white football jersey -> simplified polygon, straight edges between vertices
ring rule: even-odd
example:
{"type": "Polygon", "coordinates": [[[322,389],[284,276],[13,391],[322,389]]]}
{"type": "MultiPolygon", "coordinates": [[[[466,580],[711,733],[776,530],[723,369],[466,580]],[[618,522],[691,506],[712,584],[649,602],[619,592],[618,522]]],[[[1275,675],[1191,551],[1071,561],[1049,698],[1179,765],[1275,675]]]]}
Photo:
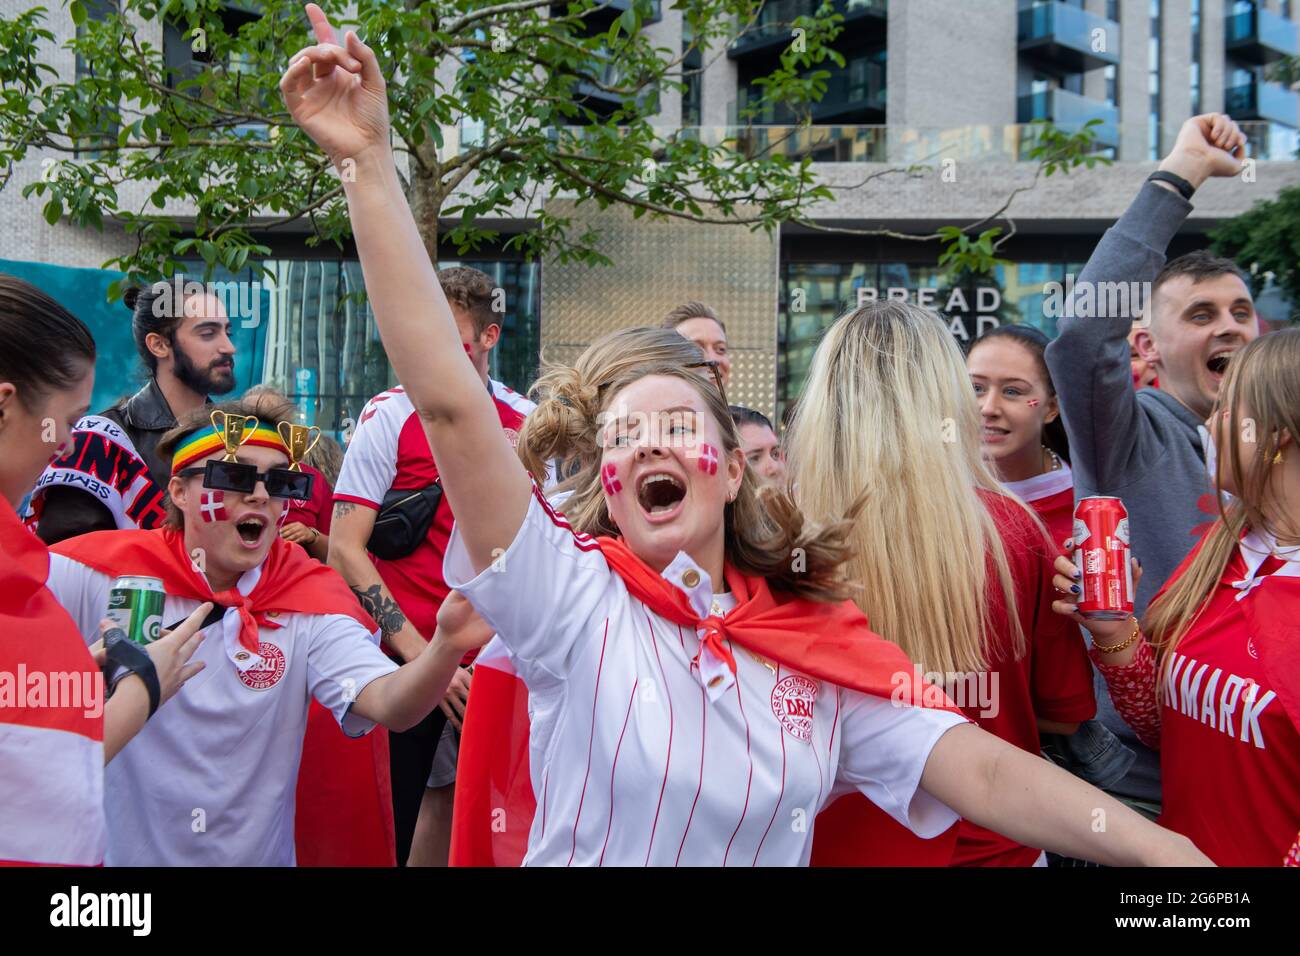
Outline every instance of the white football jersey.
{"type": "MultiPolygon", "coordinates": [[[[107,866],[293,865],[295,794],[310,697],[330,710],[350,737],[368,733],[375,724],[350,713],[351,704],[368,683],[397,669],[361,624],[346,615],[284,614],[279,627],[260,629],[261,662],[242,672],[231,662],[228,645],[235,638],[224,620],[211,625],[193,658],[206,666],[167,701],[105,769],[104,800],[109,833],[107,866]]],[[[99,624],[107,607],[112,578],[62,555],[52,554],[48,587],[73,618],[88,645],[99,639],[99,624]]],[[[168,625],[186,618],[201,602],[167,595],[163,622],[168,625]]],[[[260,577],[260,566],[242,575],[236,588],[248,595],[260,577]]]]}
{"type": "MultiPolygon", "coordinates": [[[[525,865],[806,865],[810,856],[814,817],[832,798],[855,788],[924,839],[939,835],[957,821],[956,813],[918,787],[931,747],[944,732],[966,719],[951,712],[910,707],[827,684],[730,646],[738,668],[710,691],[705,686],[724,666],[701,648],[701,637],[655,614],[631,595],[590,538],[574,531],[537,491],[514,542],[496,563],[476,576],[458,531],[451,538],[443,574],[497,631],[530,695],[530,763],[536,806],[525,865]]],[[[701,617],[735,607],[731,594],[713,594],[708,576],[683,553],[663,574],[690,598],[701,617]]]]}

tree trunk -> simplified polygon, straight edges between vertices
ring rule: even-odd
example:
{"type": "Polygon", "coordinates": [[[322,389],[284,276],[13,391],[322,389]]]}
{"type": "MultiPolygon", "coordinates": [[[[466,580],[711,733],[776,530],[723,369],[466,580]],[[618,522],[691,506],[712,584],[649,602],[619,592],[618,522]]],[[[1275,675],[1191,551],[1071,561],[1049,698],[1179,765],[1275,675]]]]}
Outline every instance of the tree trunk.
{"type": "Polygon", "coordinates": [[[439,214],[443,198],[440,175],[437,171],[421,167],[413,162],[408,182],[408,200],[427,254],[436,269],[438,262],[439,214]]]}

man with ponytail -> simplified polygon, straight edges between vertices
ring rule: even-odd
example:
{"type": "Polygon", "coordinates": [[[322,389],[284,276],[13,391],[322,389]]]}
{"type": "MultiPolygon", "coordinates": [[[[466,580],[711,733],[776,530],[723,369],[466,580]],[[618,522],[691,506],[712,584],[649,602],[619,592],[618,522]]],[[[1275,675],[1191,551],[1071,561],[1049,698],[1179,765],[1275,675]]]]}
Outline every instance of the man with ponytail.
{"type": "Polygon", "coordinates": [[[940,691],[916,677],[905,654],[872,633],[859,609],[846,600],[844,521],[813,526],[779,490],[756,491],[719,385],[677,364],[646,362],[610,378],[554,368],[540,381],[540,453],[578,457],[564,514],[557,512],[520,462],[463,351],[456,323],[403,194],[388,138],[386,83],[374,52],[349,31],[340,43],[322,11],[312,3],[306,8],[319,42],[296,53],[279,85],[291,116],[336,165],[349,158],[359,169],[344,185],[358,250],[385,348],[422,424],[456,519],[444,573],[507,645],[530,691],[530,768],[537,809],[530,821],[505,819],[505,826],[528,827],[526,863],[548,865],[794,865],[808,862],[813,816],[837,787],[858,790],[919,836],[936,836],[963,815],[1025,842],[1116,863],[1205,862],[1189,841],[1165,832],[1068,775],[972,726],[940,691]],[[1092,832],[1092,810],[1107,812],[1107,833],[1092,832]]]}
{"type": "Polygon", "coordinates": [[[47,544],[95,530],[158,527],[165,521],[169,464],[155,452],[160,439],[181,417],[212,402],[209,396],[228,393],[235,387],[231,327],[220,297],[203,290],[185,292],[183,284],[177,281],[127,289],[123,302],[132,314],[132,337],[149,379],[139,391],[99,414],[84,416],[75,429],[72,445],[40,476],[26,521],[47,544]]]}
{"type": "MultiPolygon", "coordinates": [[[[1053,605],[1092,632],[1092,654],[1118,710],[1146,745],[1160,752],[1164,796],[1161,823],[1195,841],[1219,865],[1276,866],[1300,863],[1300,558],[1300,329],[1286,329],[1254,340],[1232,359],[1210,422],[1219,454],[1214,468],[1221,515],[1149,605],[1142,621],[1108,622],[1082,619],[1067,598],[1053,605]]],[[[1076,567],[1063,556],[1058,559],[1057,589],[1069,592],[1079,579],[1076,567]]]]}

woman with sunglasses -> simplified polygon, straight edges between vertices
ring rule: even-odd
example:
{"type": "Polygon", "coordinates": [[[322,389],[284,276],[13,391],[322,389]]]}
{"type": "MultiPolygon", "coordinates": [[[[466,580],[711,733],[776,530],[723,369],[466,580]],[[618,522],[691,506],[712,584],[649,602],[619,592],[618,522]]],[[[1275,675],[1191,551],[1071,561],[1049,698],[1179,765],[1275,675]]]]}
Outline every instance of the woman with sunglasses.
{"type": "MultiPolygon", "coordinates": [[[[398,730],[414,725],[439,703],[463,653],[435,637],[424,654],[400,669],[378,649],[373,626],[339,575],[275,533],[288,500],[310,498],[310,477],[289,469],[290,455],[277,432],[257,421],[249,404],[235,401],[193,414],[165,436],[157,447],[172,463],[168,522],[162,529],[104,531],[62,542],[53,549],[49,588],[89,638],[116,577],[133,574],[161,579],[165,593],[164,622],[182,619],[205,601],[217,606],[203,622],[210,635],[195,656],[206,665],[205,680],[185,689],[122,753],[107,773],[104,805],[109,825],[108,865],[292,865],[294,861],[294,792],[310,698],[329,708],[346,734],[360,736],[379,724],[398,730]]],[[[472,634],[460,641],[486,640],[491,634],[471,619],[472,634]]]]}
{"type": "Polygon", "coordinates": [[[813,529],[779,491],[758,496],[722,395],[683,366],[645,362],[609,379],[553,367],[537,385],[541,399],[519,443],[535,476],[553,455],[581,461],[565,514],[554,512],[500,431],[492,405],[462,353],[457,328],[406,202],[388,141],[386,86],[374,53],[350,32],[340,47],[322,10],[306,7],[319,43],[296,54],[280,83],[289,112],[335,163],[355,162],[357,175],[344,183],[357,246],[385,349],[421,418],[458,523],[447,556],[446,575],[495,629],[515,657],[530,691],[533,785],[539,807],[529,826],[527,864],[801,864],[809,858],[812,815],[837,786],[859,790],[922,836],[942,832],[962,814],[1021,839],[1112,862],[1203,862],[1191,843],[1155,827],[1113,800],[971,725],[934,689],[921,686],[902,652],[872,634],[860,612],[841,598],[842,524],[813,529]],[[1094,807],[1106,808],[1107,833],[1092,832],[1094,807]],[[889,699],[898,690],[929,706],[897,706],[889,699]]]}
{"type": "MultiPolygon", "coordinates": [[[[0,865],[101,865],[107,838],[103,802],[103,769],[161,705],[204,665],[189,662],[201,639],[195,636],[205,605],[171,633],[154,642],[130,666],[108,704],[99,665],[107,661],[102,652],[93,658],[73,621],[47,585],[51,560],[45,544],[21,525],[15,511],[48,462],[70,441],[74,425],[86,410],[93,387],[96,347],[86,327],[44,292],[14,277],[0,274],[0,497],[0,675],[45,674],[50,685],[73,689],[72,699],[28,698],[29,680],[16,693],[0,693],[0,865]]],[[[87,616],[85,632],[91,640],[98,636],[106,603],[87,616]]]]}

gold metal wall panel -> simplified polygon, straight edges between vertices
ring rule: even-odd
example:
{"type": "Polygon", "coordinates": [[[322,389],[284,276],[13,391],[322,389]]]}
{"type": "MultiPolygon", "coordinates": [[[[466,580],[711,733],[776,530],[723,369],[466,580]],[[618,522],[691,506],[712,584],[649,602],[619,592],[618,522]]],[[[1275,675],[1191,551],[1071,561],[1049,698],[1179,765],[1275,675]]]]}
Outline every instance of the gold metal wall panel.
{"type": "Polygon", "coordinates": [[[541,295],[541,335],[543,359],[567,362],[601,335],[620,328],[658,324],[666,313],[684,301],[697,300],[709,305],[726,324],[732,363],[729,399],[772,416],[775,404],[778,280],[777,237],[735,226],[698,224],[680,220],[633,220],[630,210],[612,207],[603,211],[589,203],[577,208],[572,201],[551,201],[547,207],[554,215],[572,218],[574,230],[589,225],[602,234],[598,249],[614,263],[611,267],[543,261],[541,295]]]}

